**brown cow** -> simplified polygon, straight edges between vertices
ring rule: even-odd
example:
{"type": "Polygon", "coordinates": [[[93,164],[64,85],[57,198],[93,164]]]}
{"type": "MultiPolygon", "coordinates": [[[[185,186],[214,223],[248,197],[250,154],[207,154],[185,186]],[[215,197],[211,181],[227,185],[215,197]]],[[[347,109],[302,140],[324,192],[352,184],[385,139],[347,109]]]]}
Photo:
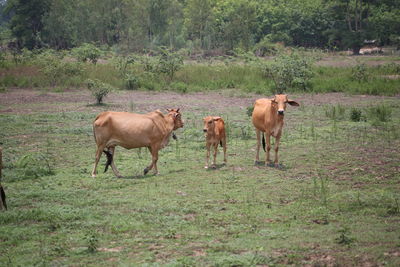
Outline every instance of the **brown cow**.
{"type": "MultiPolygon", "coordinates": [[[[0,210],[4,209],[7,210],[6,197],[4,190],[0,182],[0,210]]],[[[0,181],[2,177],[2,149],[0,146],[0,181]]]]}
{"type": "Polygon", "coordinates": [[[223,147],[224,157],[224,163],[226,164],[227,160],[226,153],[226,137],[224,123],[223,119],[220,117],[206,116],[208,117],[203,118],[204,126],[203,130],[206,134],[206,146],[207,150],[206,159],[206,163],[205,168],[208,168],[211,146],[213,147],[214,151],[213,156],[214,158],[212,167],[216,167],[216,157],[218,149],[218,143],[223,147]]]}
{"type": "Polygon", "coordinates": [[[266,156],[265,165],[269,163],[270,159],[269,154],[271,147],[270,140],[270,136],[275,137],[275,160],[274,162],[275,166],[279,166],[278,163],[278,156],[279,144],[282,133],[284,114],[286,107],[286,103],[287,103],[293,106],[299,106],[299,104],[292,100],[288,99],[287,95],[281,94],[276,96],[272,99],[263,98],[255,101],[254,108],[252,115],[252,122],[256,129],[257,143],[256,160],[256,164],[259,160],[260,140],[260,132],[262,132],[263,147],[266,152],[266,156]],[[265,150],[265,138],[267,142],[267,150],[265,150]],[[266,137],[264,138],[264,132],[266,137]]]}
{"type": "Polygon", "coordinates": [[[154,166],[155,174],[158,174],[157,166],[158,154],[159,150],[166,146],[173,131],[184,126],[179,109],[167,109],[168,113],[165,115],[158,110],[147,114],[139,114],[123,112],[115,112],[109,111],[99,114],[96,118],[93,124],[94,135],[97,146],[96,157],[94,167],[92,173],[92,177],[96,177],[96,170],[98,162],[103,152],[107,155],[106,171],[110,164],[116,177],[121,177],[113,161],[116,146],[121,146],[128,149],[147,147],[152,155],[152,161],[150,165],[143,170],[145,176],[154,166]]]}

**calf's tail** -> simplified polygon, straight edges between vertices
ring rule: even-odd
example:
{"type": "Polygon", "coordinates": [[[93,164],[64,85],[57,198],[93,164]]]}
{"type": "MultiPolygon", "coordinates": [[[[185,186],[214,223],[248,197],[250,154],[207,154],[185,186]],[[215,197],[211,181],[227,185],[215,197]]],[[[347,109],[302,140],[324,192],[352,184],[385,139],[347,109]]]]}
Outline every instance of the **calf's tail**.
{"type": "Polygon", "coordinates": [[[108,167],[112,164],[113,158],[113,154],[109,151],[107,150],[103,150],[103,151],[106,155],[107,159],[105,167],[104,174],[108,169],[108,167]]]}
{"type": "Polygon", "coordinates": [[[261,132],[262,136],[262,144],[264,152],[266,151],[265,146],[266,146],[264,133],[261,132]]]}

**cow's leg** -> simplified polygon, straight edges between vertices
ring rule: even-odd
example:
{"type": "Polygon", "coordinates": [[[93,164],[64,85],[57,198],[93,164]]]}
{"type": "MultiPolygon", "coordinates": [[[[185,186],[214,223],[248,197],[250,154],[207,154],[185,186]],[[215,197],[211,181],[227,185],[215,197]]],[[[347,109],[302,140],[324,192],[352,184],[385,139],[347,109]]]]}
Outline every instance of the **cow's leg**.
{"type": "Polygon", "coordinates": [[[257,144],[256,151],[256,158],[255,160],[256,162],[255,161],[256,165],[259,160],[259,154],[261,143],[261,139],[260,139],[261,137],[260,130],[256,129],[257,144]]]}
{"type": "Polygon", "coordinates": [[[111,166],[113,171],[116,177],[121,178],[122,177],[116,167],[115,162],[115,147],[111,147],[110,146],[109,151],[112,155],[112,159],[111,166]]]}
{"type": "Polygon", "coordinates": [[[268,164],[270,161],[270,153],[271,147],[270,138],[270,134],[266,132],[265,133],[266,149],[265,154],[266,152],[265,161],[265,165],[269,165],[268,164]]]}
{"type": "Polygon", "coordinates": [[[97,166],[104,149],[105,149],[105,145],[100,145],[102,146],[98,146],[97,149],[95,157],[95,161],[94,166],[92,173],[92,177],[96,177],[97,170],[97,166]]]}
{"type": "Polygon", "coordinates": [[[205,168],[207,169],[209,166],[209,161],[210,153],[211,145],[208,141],[206,144],[206,161],[205,168]]]}
{"type": "Polygon", "coordinates": [[[274,163],[275,167],[278,167],[279,166],[278,161],[278,154],[280,139],[280,137],[282,136],[278,135],[275,140],[275,144],[274,148],[275,152],[275,158],[274,163]]]}
{"type": "Polygon", "coordinates": [[[158,149],[154,147],[149,147],[149,150],[152,156],[152,161],[150,165],[144,169],[144,175],[146,175],[154,166],[155,171],[154,174],[158,174],[157,164],[158,158],[158,149]]]}
{"type": "Polygon", "coordinates": [[[213,150],[214,148],[213,155],[213,165],[211,166],[215,167],[216,165],[216,160],[218,149],[218,143],[214,144],[213,145],[213,150]]]}
{"type": "Polygon", "coordinates": [[[158,173],[157,165],[158,157],[158,153],[159,149],[157,149],[153,148],[152,151],[152,162],[154,169],[154,174],[157,175],[158,173]]]}
{"type": "MultiPolygon", "coordinates": [[[[147,166],[144,170],[144,175],[145,175],[152,169],[154,164],[153,163],[153,159],[151,163],[148,167],[147,166]]],[[[148,147],[150,153],[153,155],[153,151],[151,147],[148,147]]]]}
{"type": "Polygon", "coordinates": [[[222,141],[223,150],[224,156],[224,162],[226,165],[227,161],[227,153],[226,155],[227,151],[226,140],[225,137],[222,141]]]}

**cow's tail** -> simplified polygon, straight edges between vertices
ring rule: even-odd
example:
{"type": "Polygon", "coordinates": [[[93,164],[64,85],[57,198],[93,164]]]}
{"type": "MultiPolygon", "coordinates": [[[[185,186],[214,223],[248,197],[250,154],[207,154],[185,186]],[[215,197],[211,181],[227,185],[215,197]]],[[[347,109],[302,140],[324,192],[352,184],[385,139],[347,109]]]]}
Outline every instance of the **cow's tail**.
{"type": "Polygon", "coordinates": [[[262,137],[262,144],[264,152],[266,151],[265,146],[266,146],[264,133],[262,132],[261,131],[262,137]]]}
{"type": "Polygon", "coordinates": [[[104,174],[108,169],[108,167],[112,164],[113,158],[113,154],[108,150],[103,150],[103,151],[106,155],[107,159],[105,167],[104,174]]]}
{"type": "Polygon", "coordinates": [[[7,210],[6,197],[3,187],[2,187],[0,183],[0,195],[1,199],[0,200],[1,202],[0,209],[1,207],[2,206],[6,209],[4,210],[7,210]]]}

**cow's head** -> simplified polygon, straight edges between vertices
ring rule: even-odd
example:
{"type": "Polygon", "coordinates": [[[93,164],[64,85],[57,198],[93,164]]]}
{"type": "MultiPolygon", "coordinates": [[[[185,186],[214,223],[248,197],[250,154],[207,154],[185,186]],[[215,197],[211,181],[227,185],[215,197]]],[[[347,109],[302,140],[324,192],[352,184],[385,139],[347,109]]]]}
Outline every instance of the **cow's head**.
{"type": "Polygon", "coordinates": [[[169,115],[173,118],[174,122],[174,126],[173,130],[175,130],[184,126],[184,123],[181,117],[181,113],[179,112],[180,108],[176,109],[167,109],[169,115]]]}
{"type": "Polygon", "coordinates": [[[215,122],[222,119],[220,118],[222,117],[218,117],[208,116],[204,118],[203,119],[204,124],[203,131],[205,133],[211,132],[210,133],[214,132],[215,126],[215,122]]]}
{"type": "Polygon", "coordinates": [[[286,108],[286,105],[287,103],[293,106],[299,106],[299,104],[295,101],[289,99],[287,95],[283,94],[278,94],[280,95],[275,95],[274,99],[271,100],[274,105],[276,105],[278,115],[284,115],[284,112],[286,108]]]}

